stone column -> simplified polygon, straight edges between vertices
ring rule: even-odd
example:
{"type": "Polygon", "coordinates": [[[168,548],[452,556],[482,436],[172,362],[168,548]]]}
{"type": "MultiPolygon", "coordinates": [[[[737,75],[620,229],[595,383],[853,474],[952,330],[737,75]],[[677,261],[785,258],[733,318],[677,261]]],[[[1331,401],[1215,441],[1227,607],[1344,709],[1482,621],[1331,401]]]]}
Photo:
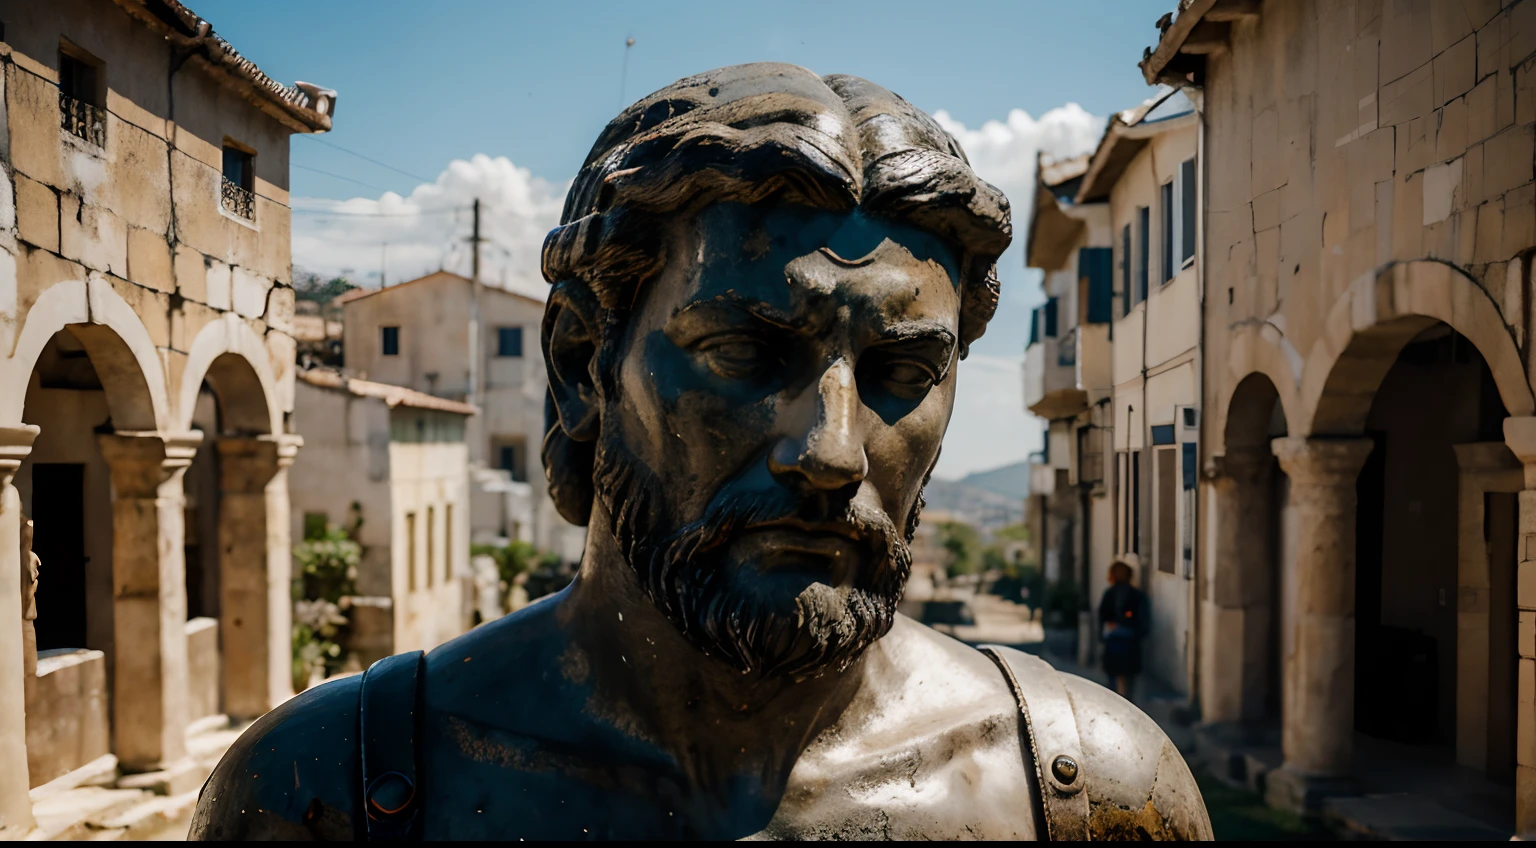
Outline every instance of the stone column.
{"type": "Polygon", "coordinates": [[[220,623],[224,712],[234,719],[255,719],[292,696],[291,649],[291,546],[287,470],[303,440],[296,435],[221,439],[217,443],[220,466],[220,491],[218,524],[220,599],[220,623]]]}
{"type": "Polygon", "coordinates": [[[1211,526],[1214,548],[1205,604],[1205,622],[1202,628],[1201,712],[1203,721],[1209,724],[1263,720],[1269,693],[1275,559],[1274,511],[1272,487],[1273,455],[1266,448],[1229,446],[1226,455],[1214,458],[1209,474],[1215,513],[1211,526]]]}
{"type": "Polygon", "coordinates": [[[0,770],[0,840],[18,839],[32,829],[34,823],[29,794],[29,777],[26,751],[25,680],[22,615],[21,499],[11,481],[30,450],[40,428],[33,425],[0,428],[0,764],[5,764],[0,770]]]}
{"type": "Polygon", "coordinates": [[[1285,765],[1268,776],[1266,794],[1269,804],[1287,809],[1313,809],[1325,796],[1348,791],[1353,739],[1355,632],[1356,479],[1373,447],[1369,438],[1276,438],[1272,447],[1290,481],[1289,505],[1296,525],[1295,551],[1298,588],[1293,621],[1285,623],[1297,634],[1293,655],[1285,659],[1282,741],[1285,765]]]}
{"type": "Polygon", "coordinates": [[[1524,488],[1519,493],[1518,556],[1516,598],[1518,609],[1518,656],[1516,732],[1516,831],[1523,834],[1536,830],[1536,417],[1509,417],[1504,422],[1505,441],[1523,466],[1524,488]]]}
{"type": "Polygon", "coordinates": [[[110,469],[113,518],[114,647],[113,710],[114,749],[123,770],[133,772],[171,771],[186,764],[187,678],[183,477],[201,439],[201,433],[177,434],[118,432],[98,436],[101,452],[110,469]]]}

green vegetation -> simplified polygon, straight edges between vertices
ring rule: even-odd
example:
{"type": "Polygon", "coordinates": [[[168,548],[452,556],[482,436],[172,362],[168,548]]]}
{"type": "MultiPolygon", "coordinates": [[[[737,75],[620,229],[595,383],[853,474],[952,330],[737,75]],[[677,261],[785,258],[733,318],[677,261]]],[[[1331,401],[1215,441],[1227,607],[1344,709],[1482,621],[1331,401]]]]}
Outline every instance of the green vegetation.
{"type": "Polygon", "coordinates": [[[293,282],[296,298],[323,304],[327,304],[339,295],[358,287],[342,276],[326,279],[315,273],[297,267],[293,269],[293,282]]]}
{"type": "Polygon", "coordinates": [[[1319,822],[1269,807],[1258,795],[1229,785],[1218,780],[1202,768],[1197,767],[1192,769],[1211,819],[1214,838],[1218,840],[1267,841],[1332,840],[1339,838],[1319,822]]]}
{"type": "Polygon", "coordinates": [[[296,572],[292,585],[294,606],[292,648],[292,672],[295,691],[302,691],[315,676],[324,677],[339,671],[343,660],[339,637],[349,621],[341,612],[341,599],[356,592],[357,567],[361,556],[361,546],[353,539],[362,523],[358,505],[353,503],[353,519],[346,528],[333,525],[318,526],[306,520],[306,539],[293,549],[296,572]]]}
{"type": "Polygon", "coordinates": [[[945,549],[949,556],[947,571],[951,577],[966,574],[976,573],[982,565],[982,543],[980,535],[976,528],[969,524],[959,522],[945,521],[937,526],[940,545],[945,549]]]}
{"type": "Polygon", "coordinates": [[[545,593],[539,589],[550,584],[550,579],[533,579],[557,574],[562,564],[559,555],[549,552],[542,552],[529,543],[521,541],[515,541],[505,546],[477,544],[471,546],[471,556],[489,556],[496,564],[498,573],[499,595],[503,609],[509,609],[509,595],[519,576],[524,574],[525,587],[531,600],[545,593]]]}

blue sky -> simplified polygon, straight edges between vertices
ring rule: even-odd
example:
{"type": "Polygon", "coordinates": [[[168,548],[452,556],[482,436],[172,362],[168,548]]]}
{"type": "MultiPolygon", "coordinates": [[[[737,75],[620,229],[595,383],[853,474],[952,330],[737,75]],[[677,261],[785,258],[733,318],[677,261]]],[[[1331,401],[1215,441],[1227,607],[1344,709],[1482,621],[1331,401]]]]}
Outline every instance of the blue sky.
{"type": "MultiPolygon", "coordinates": [[[[989,0],[731,3],[683,0],[643,3],[402,2],[188,0],[221,34],[278,81],[307,80],[339,91],[335,131],[316,138],[294,136],[291,157],[295,208],[295,262],[322,270],[351,269],[353,277],[376,285],[383,241],[391,281],[458,260],[455,231],[468,223],[449,208],[485,185],[507,217],[492,233],[507,240],[499,255],[513,278],[537,278],[535,245],[600,128],[626,104],[679,78],[719,66],[752,61],[785,61],[823,72],[866,76],[935,114],[961,139],[979,172],[1024,205],[1036,146],[1073,153],[1095,140],[1107,115],[1150,96],[1135,64],[1157,33],[1153,22],[1172,6],[1172,0],[989,0]],[[416,208],[445,207],[432,236],[412,235],[398,219],[376,217],[398,200],[416,208]],[[335,145],[386,164],[374,164],[327,145],[335,145]]],[[[978,377],[968,386],[966,365],[961,367],[962,393],[940,475],[953,476],[1019,459],[1039,444],[1038,427],[1019,409],[1017,371],[1029,308],[1039,299],[1038,280],[1022,269],[1022,252],[1014,247],[1002,260],[1004,294],[997,318],[974,352],[978,377]]]]}

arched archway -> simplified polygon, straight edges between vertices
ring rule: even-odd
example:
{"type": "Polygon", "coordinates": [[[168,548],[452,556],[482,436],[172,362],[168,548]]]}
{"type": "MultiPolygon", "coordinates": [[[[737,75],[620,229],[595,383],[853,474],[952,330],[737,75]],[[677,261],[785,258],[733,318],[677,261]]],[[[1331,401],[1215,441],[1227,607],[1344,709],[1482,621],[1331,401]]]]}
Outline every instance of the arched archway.
{"type": "Polygon", "coordinates": [[[193,710],[206,715],[220,712],[237,719],[258,717],[291,695],[288,502],[286,473],[300,440],[282,433],[282,416],[275,401],[275,381],[265,347],[257,334],[237,316],[229,313],[203,327],[192,343],[178,398],[177,418],[183,427],[201,429],[207,436],[187,475],[192,518],[200,532],[188,549],[189,573],[197,578],[201,615],[217,620],[218,640],[192,645],[192,662],[211,671],[192,693],[193,710]]]}
{"type": "MultiPolygon", "coordinates": [[[[1335,302],[1302,368],[1296,435],[1275,444],[1291,483],[1287,510],[1296,517],[1283,536],[1295,545],[1296,603],[1285,625],[1295,633],[1295,652],[1287,656],[1284,731],[1286,768],[1269,779],[1270,799],[1287,805],[1360,767],[1354,748],[1409,741],[1420,751],[1455,749],[1460,762],[1469,699],[1458,692],[1458,646],[1474,642],[1457,615],[1477,595],[1462,584],[1461,530],[1475,520],[1478,534],[1490,533],[1486,555],[1508,558],[1508,588],[1481,592],[1513,597],[1516,511],[1511,495],[1486,517],[1466,510],[1467,458],[1503,453],[1502,420],[1509,414],[1527,416],[1536,407],[1514,336],[1493,299],[1477,282],[1447,263],[1427,260],[1389,264],[1355,281],[1335,302]]],[[[1482,729],[1494,721],[1488,699],[1480,701],[1474,723],[1482,729]]]]}
{"type": "Polygon", "coordinates": [[[21,509],[14,520],[30,517],[34,525],[33,548],[42,562],[35,585],[37,648],[27,698],[44,700],[28,704],[28,781],[37,786],[111,750],[125,769],[156,769],[185,756],[183,702],[187,682],[184,635],[185,608],[180,559],[180,478],[197,440],[169,436],[165,382],[153,341],[133,310],[103,281],[56,283],[34,303],[0,379],[14,394],[4,395],[7,419],[38,428],[28,456],[19,463],[14,480],[21,509]],[[60,698],[67,677],[77,686],[111,684],[111,715],[103,698],[60,698]]]}
{"type": "MultiPolygon", "coordinates": [[[[1222,726],[1229,745],[1274,745],[1280,711],[1282,560],[1279,527],[1286,483],[1269,445],[1273,439],[1288,435],[1287,412],[1280,389],[1266,371],[1253,371],[1238,379],[1221,414],[1219,434],[1224,452],[1213,461],[1211,516],[1207,525],[1213,557],[1203,600],[1204,634],[1201,704],[1205,722],[1222,726]]],[[[1289,367],[1271,365],[1271,369],[1288,376],[1289,367]]]]}

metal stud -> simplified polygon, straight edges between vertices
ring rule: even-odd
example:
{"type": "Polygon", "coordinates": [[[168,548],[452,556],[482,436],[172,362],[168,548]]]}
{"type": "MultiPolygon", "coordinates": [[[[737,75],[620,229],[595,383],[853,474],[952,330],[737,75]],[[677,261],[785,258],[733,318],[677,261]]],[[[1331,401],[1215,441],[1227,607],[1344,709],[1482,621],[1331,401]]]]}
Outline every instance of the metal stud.
{"type": "Polygon", "coordinates": [[[1071,785],[1076,779],[1078,775],[1078,765],[1072,757],[1065,755],[1058,755],[1052,763],[1052,772],[1056,779],[1065,785],[1071,785]]]}

